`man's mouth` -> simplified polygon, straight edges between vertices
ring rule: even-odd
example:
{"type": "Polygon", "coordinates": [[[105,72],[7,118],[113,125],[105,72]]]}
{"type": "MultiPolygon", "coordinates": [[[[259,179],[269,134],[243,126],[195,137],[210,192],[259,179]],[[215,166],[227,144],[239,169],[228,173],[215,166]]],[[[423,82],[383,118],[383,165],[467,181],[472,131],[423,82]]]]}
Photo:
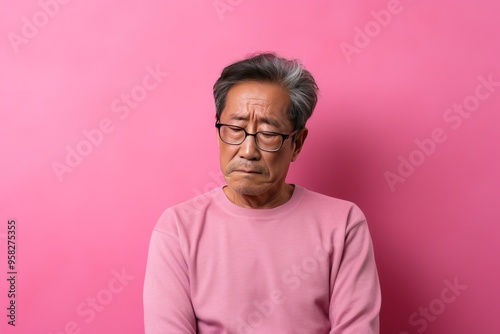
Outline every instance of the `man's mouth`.
{"type": "Polygon", "coordinates": [[[237,169],[233,171],[236,172],[241,172],[243,173],[256,174],[260,172],[253,170],[241,169],[237,169]]]}

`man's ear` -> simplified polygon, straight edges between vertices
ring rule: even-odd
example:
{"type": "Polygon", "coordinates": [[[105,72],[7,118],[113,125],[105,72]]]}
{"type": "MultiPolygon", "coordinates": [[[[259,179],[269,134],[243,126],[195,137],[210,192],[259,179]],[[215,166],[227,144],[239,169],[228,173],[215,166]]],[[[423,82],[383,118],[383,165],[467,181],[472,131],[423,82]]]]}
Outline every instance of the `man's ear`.
{"type": "Polygon", "coordinates": [[[308,134],[308,129],[304,128],[297,134],[294,143],[292,159],[291,160],[292,162],[296,160],[298,156],[301,151],[308,134]]]}

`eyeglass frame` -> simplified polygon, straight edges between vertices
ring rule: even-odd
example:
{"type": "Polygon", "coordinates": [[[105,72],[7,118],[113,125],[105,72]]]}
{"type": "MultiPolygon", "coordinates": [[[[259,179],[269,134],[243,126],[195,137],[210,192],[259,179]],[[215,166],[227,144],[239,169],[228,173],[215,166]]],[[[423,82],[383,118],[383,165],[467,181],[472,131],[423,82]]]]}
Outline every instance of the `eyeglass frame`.
{"type": "Polygon", "coordinates": [[[220,123],[218,119],[215,124],[215,126],[218,130],[219,138],[225,143],[229,145],[241,145],[245,141],[248,136],[253,136],[256,146],[261,150],[267,152],[278,152],[283,146],[285,141],[289,138],[294,136],[300,130],[298,129],[289,134],[285,134],[269,131],[258,131],[253,134],[249,133],[242,127],[236,125],[220,123]],[[241,129],[245,134],[245,135],[241,142],[237,143],[229,143],[223,140],[220,134],[220,127],[225,126],[235,127],[241,129]],[[259,133],[263,133],[267,134],[278,135],[282,137],[281,145],[277,149],[273,150],[264,149],[260,147],[257,140],[257,136],[259,133]]]}

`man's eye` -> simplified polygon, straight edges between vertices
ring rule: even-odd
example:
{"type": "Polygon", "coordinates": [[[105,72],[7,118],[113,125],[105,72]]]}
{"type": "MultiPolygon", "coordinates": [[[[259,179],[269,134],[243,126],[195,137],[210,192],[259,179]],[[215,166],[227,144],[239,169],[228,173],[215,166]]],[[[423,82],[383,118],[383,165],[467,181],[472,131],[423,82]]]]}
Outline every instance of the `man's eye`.
{"type": "Polygon", "coordinates": [[[261,135],[263,139],[269,139],[277,137],[277,135],[273,133],[261,132],[261,135]]]}
{"type": "Polygon", "coordinates": [[[228,129],[229,130],[233,132],[241,132],[244,130],[238,127],[229,126],[227,127],[228,129]]]}

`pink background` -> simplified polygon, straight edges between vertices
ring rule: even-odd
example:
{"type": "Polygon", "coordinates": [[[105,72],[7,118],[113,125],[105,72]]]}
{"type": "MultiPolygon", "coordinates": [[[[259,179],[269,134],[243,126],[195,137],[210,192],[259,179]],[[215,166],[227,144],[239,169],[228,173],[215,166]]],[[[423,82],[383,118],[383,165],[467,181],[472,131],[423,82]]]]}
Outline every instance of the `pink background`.
{"type": "Polygon", "coordinates": [[[494,1],[445,0],[307,1],[220,0],[188,1],[131,1],[5,0],[0,15],[0,156],[0,305],[1,333],[143,333],[142,284],[150,233],[163,209],[221,184],[211,88],[222,67],[255,51],[274,50],[283,56],[299,58],[315,76],[321,89],[320,102],[308,125],[310,132],[304,151],[292,168],[289,180],[310,189],[356,202],[367,215],[374,243],[383,293],[381,333],[499,333],[500,271],[498,261],[500,163],[499,136],[500,84],[486,85],[480,80],[500,82],[500,2],[494,1]],[[8,218],[17,220],[17,327],[7,326],[6,236],[8,218]],[[58,176],[53,167],[65,165],[69,150],[85,153],[58,176]],[[463,117],[452,109],[465,103],[463,117]],[[130,107],[120,100],[132,94],[130,107]],[[93,134],[93,144],[86,139],[85,133],[93,134]],[[159,70],[156,80],[147,73],[159,70]],[[460,285],[454,292],[446,285],[460,285]]]}

